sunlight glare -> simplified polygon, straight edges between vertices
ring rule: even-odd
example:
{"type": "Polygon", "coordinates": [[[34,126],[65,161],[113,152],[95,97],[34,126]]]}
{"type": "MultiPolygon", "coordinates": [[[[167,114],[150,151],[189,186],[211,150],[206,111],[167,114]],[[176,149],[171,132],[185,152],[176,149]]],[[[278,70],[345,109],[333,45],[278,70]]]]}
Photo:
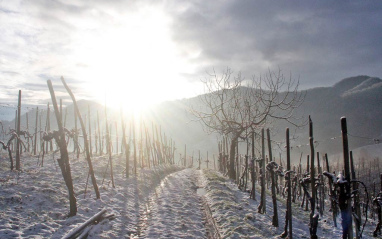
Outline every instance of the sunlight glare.
{"type": "Polygon", "coordinates": [[[122,107],[127,110],[139,110],[156,103],[181,97],[176,89],[180,87],[184,88],[185,80],[179,79],[179,72],[187,70],[185,64],[177,54],[175,44],[171,39],[168,27],[170,20],[161,12],[157,10],[138,14],[120,19],[114,28],[104,28],[100,31],[85,33],[79,38],[80,46],[76,52],[76,61],[83,62],[86,66],[78,72],[82,79],[86,79],[89,83],[90,90],[94,96],[101,104],[106,100],[111,107],[122,107]]]}

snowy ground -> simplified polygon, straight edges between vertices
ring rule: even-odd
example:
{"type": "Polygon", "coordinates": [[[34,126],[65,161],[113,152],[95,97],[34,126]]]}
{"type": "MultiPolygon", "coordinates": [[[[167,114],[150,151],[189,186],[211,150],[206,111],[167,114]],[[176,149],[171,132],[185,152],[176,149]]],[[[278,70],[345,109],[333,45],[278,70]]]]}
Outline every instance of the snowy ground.
{"type": "MultiPolygon", "coordinates": [[[[72,173],[79,211],[75,217],[67,218],[69,203],[67,197],[67,191],[60,171],[51,154],[45,158],[44,167],[37,166],[38,158],[26,156],[22,158],[22,172],[10,172],[8,159],[4,153],[0,159],[0,238],[60,238],[98,212],[103,208],[107,208],[107,214],[114,214],[115,218],[104,220],[90,228],[87,238],[276,238],[282,233],[285,215],[285,203],[282,198],[278,201],[279,221],[280,226],[276,228],[271,225],[271,217],[273,212],[270,195],[267,195],[267,214],[257,214],[258,197],[256,201],[249,199],[249,194],[238,190],[237,186],[221,174],[211,170],[184,169],[177,166],[171,166],[140,170],[137,177],[124,178],[123,160],[114,155],[115,188],[111,186],[109,170],[105,171],[108,157],[94,157],[93,161],[101,196],[101,200],[96,200],[90,181],[85,195],[87,164],[83,158],[75,159],[71,156],[72,173]]],[[[293,238],[309,238],[308,221],[309,214],[296,204],[293,208],[293,238]]],[[[341,229],[333,227],[330,214],[325,214],[319,223],[318,237],[341,238],[341,229]]],[[[363,238],[371,238],[371,232],[375,226],[374,222],[366,227],[363,238]]]]}

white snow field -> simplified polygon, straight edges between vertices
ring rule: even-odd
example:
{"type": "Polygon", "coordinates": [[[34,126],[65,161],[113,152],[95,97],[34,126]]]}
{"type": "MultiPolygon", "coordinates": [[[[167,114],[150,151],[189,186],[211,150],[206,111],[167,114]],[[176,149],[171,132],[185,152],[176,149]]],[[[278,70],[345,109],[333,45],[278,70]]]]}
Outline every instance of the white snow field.
{"type": "MultiPolygon", "coordinates": [[[[71,155],[71,166],[78,211],[77,215],[68,218],[69,204],[66,187],[59,169],[52,154],[45,157],[43,167],[36,165],[42,160],[25,154],[22,158],[22,172],[10,171],[8,158],[3,150],[0,160],[0,238],[61,238],[104,208],[107,210],[106,215],[115,215],[89,227],[82,233],[81,238],[274,238],[278,238],[284,229],[285,201],[278,197],[279,228],[272,227],[273,211],[270,194],[267,195],[266,215],[257,213],[258,200],[250,200],[248,192],[243,192],[228,178],[213,170],[199,170],[174,166],[164,166],[148,169],[139,169],[136,178],[131,172],[128,180],[124,176],[124,156],[113,156],[115,188],[111,187],[110,170],[106,168],[109,160],[106,156],[93,157],[93,162],[102,199],[96,200],[90,178],[85,195],[88,167],[84,158],[76,159],[71,155]]],[[[308,226],[309,213],[300,208],[298,204],[293,204],[293,238],[310,238],[308,226]]],[[[326,211],[319,222],[318,233],[319,238],[341,238],[340,218],[338,218],[338,229],[333,226],[330,212],[326,211]]],[[[370,218],[362,238],[370,238],[376,222],[370,218]]]]}

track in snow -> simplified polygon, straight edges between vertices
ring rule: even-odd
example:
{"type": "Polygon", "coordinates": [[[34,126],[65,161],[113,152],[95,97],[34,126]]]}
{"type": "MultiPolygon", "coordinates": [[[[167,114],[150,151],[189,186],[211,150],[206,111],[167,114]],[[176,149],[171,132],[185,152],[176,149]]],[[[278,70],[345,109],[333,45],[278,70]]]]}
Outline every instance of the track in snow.
{"type": "Polygon", "coordinates": [[[214,228],[213,219],[209,211],[208,205],[202,195],[197,193],[200,183],[201,172],[194,169],[187,169],[168,175],[155,190],[150,197],[145,207],[141,210],[139,222],[137,226],[137,235],[134,237],[143,238],[219,238],[218,234],[214,228]]]}

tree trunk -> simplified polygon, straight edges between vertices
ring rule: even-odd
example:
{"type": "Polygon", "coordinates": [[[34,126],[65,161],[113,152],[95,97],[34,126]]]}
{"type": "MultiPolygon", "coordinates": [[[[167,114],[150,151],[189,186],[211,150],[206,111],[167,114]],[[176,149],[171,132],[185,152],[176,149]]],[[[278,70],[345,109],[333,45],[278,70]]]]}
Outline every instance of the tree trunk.
{"type": "Polygon", "coordinates": [[[236,148],[239,136],[235,135],[234,135],[231,141],[229,157],[229,178],[233,180],[237,179],[236,178],[235,164],[236,148]]]}

